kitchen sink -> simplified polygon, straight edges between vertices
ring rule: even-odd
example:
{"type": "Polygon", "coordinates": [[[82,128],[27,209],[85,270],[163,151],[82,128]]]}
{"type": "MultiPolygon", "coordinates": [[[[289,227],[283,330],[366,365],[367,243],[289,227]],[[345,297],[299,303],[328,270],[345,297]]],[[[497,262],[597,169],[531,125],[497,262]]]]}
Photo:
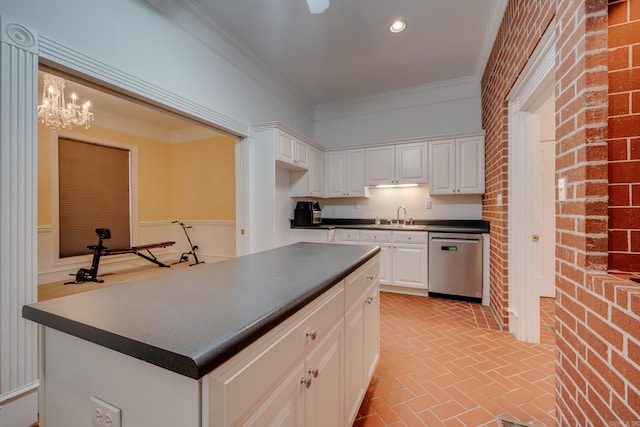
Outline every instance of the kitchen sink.
{"type": "Polygon", "coordinates": [[[383,229],[402,230],[422,230],[426,229],[426,225],[413,225],[391,224],[382,224],[378,225],[374,224],[370,224],[365,227],[370,228],[383,229]]]}

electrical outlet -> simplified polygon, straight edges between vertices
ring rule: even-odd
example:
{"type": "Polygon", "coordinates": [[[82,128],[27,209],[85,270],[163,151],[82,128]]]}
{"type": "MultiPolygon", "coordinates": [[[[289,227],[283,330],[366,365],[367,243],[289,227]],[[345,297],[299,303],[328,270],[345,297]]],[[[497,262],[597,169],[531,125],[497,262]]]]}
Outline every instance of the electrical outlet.
{"type": "Polygon", "coordinates": [[[91,398],[92,422],[92,427],[121,427],[121,410],[118,408],[94,396],[91,398]]]}
{"type": "Polygon", "coordinates": [[[425,209],[432,209],[432,200],[430,199],[426,199],[425,202],[425,209]]]}

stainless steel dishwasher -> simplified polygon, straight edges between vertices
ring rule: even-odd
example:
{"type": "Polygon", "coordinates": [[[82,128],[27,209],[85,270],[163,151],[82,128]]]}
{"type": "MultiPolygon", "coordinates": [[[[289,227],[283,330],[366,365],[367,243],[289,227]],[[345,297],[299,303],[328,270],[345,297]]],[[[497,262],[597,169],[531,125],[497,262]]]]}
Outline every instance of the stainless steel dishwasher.
{"type": "Polygon", "coordinates": [[[482,302],[483,284],[483,253],[482,234],[443,233],[429,232],[429,255],[428,276],[429,296],[442,297],[475,302],[482,302]]]}

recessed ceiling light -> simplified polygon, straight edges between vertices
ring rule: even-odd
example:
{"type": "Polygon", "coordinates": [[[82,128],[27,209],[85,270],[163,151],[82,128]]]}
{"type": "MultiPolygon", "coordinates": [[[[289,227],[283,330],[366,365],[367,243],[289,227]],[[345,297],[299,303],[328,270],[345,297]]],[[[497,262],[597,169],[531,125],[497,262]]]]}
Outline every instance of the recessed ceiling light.
{"type": "Polygon", "coordinates": [[[395,20],[397,21],[393,22],[389,28],[392,33],[397,33],[401,32],[405,30],[407,26],[406,22],[405,22],[401,20],[395,20]]]}

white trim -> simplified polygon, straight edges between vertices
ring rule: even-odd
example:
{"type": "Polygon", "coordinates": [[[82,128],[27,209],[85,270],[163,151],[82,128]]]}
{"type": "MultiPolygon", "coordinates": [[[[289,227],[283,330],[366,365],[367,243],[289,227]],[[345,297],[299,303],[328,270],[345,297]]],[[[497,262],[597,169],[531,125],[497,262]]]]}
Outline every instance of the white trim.
{"type": "Polygon", "coordinates": [[[520,340],[535,343],[540,341],[539,291],[535,277],[535,252],[532,241],[532,236],[535,232],[535,215],[533,207],[534,200],[532,192],[535,188],[532,175],[537,168],[539,153],[537,149],[539,138],[539,119],[537,115],[529,112],[542,101],[542,95],[547,93],[555,78],[554,72],[555,60],[555,21],[552,21],[506,99],[509,101],[509,126],[508,151],[509,155],[508,182],[509,203],[508,208],[508,233],[509,237],[508,254],[508,293],[509,330],[520,340]]]}
{"type": "Polygon", "coordinates": [[[485,26],[485,33],[482,44],[478,61],[476,65],[476,76],[480,79],[482,78],[488,59],[495,43],[495,40],[499,31],[502,21],[508,2],[508,0],[494,0],[492,3],[492,10],[491,10],[489,23],[485,26]]]}
{"type": "Polygon", "coordinates": [[[169,92],[142,79],[116,69],[45,37],[39,35],[39,54],[42,62],[56,69],[61,66],[72,74],[97,80],[100,84],[129,95],[135,98],[194,120],[207,126],[214,126],[234,135],[244,136],[248,135],[249,126],[173,93],[169,92]]]}
{"type": "Polygon", "coordinates": [[[37,393],[39,386],[39,379],[32,382],[23,386],[10,391],[10,392],[0,395],[0,407],[10,402],[21,398],[32,393],[37,393]]]}

